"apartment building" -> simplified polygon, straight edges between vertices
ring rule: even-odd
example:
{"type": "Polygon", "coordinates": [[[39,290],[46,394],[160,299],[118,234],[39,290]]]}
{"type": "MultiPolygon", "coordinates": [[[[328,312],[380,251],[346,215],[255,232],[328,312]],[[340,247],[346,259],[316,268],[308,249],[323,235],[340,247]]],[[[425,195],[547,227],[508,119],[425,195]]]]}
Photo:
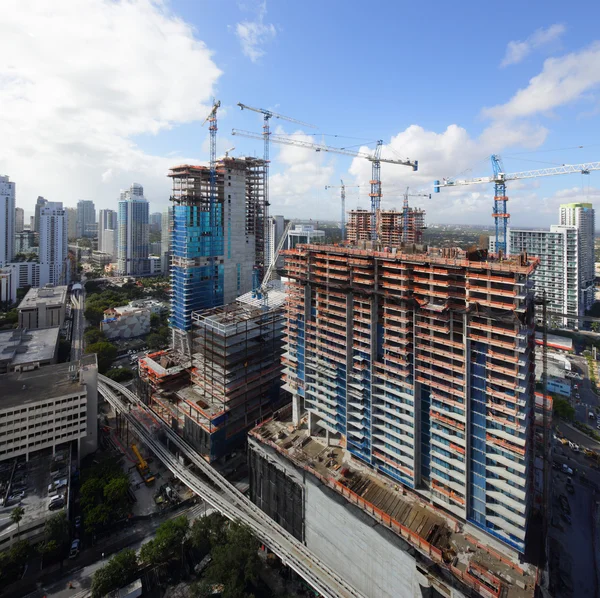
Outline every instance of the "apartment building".
{"type": "Polygon", "coordinates": [[[533,275],[538,260],[519,256],[498,262],[485,252],[464,253],[457,250],[372,251],[332,246],[305,245],[285,253],[286,270],[290,281],[287,306],[287,346],[283,356],[285,389],[293,394],[293,422],[298,426],[304,408],[308,413],[308,434],[320,434],[372,468],[410,488],[519,552],[524,552],[530,505],[531,418],[534,387],[534,338],[533,275]]]}
{"type": "Polygon", "coordinates": [[[40,208],[39,241],[40,285],[64,285],[70,282],[70,265],[68,259],[68,229],[67,214],[61,202],[47,202],[40,208]]]}
{"type": "Polygon", "coordinates": [[[143,187],[139,184],[133,183],[128,190],[122,191],[118,205],[118,228],[117,239],[118,271],[120,275],[144,276],[150,274],[149,251],[149,205],[143,194],[143,187]]]}
{"type": "Polygon", "coordinates": [[[14,252],[15,218],[15,190],[16,186],[14,182],[11,182],[8,176],[0,176],[0,268],[13,260],[14,252]]]}
{"type": "Polygon", "coordinates": [[[67,292],[68,286],[49,287],[31,288],[18,306],[19,328],[35,329],[62,326],[64,322],[66,311],[67,292]]]}
{"type": "Polygon", "coordinates": [[[401,211],[395,210],[379,210],[376,216],[372,211],[363,209],[352,210],[348,213],[347,234],[347,239],[352,245],[362,241],[374,240],[375,235],[373,234],[374,228],[378,232],[377,237],[383,247],[400,247],[403,243],[408,244],[421,243],[425,224],[425,211],[419,208],[407,207],[401,211]]]}

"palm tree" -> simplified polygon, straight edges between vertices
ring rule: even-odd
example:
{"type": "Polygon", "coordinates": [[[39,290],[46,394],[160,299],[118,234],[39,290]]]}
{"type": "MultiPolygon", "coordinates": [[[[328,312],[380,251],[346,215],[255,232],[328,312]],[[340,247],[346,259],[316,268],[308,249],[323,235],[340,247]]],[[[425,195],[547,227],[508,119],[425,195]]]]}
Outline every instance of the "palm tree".
{"type": "Polygon", "coordinates": [[[23,507],[19,506],[17,506],[11,511],[10,518],[12,522],[17,524],[18,530],[18,534],[20,537],[20,522],[23,518],[25,512],[23,507]]]}

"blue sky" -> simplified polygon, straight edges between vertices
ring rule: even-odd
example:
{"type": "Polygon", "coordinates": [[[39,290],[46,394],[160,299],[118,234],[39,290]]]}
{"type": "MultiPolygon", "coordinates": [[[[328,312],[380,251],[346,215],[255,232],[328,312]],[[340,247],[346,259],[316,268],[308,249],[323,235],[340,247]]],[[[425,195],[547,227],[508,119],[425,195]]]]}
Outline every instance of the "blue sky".
{"type": "MultiPolygon", "coordinates": [[[[500,5],[476,3],[323,2],[170,0],[159,4],[146,0],[57,0],[49,12],[43,0],[11,1],[10,19],[0,27],[0,99],[9,109],[0,114],[0,133],[6,141],[0,149],[0,170],[17,182],[18,202],[29,211],[38,194],[73,205],[78,198],[94,199],[99,207],[114,207],[119,189],[134,181],[142,183],[154,210],[166,207],[170,186],[165,174],[170,164],[208,159],[207,130],[199,125],[214,95],[224,104],[219,114],[219,152],[235,145],[235,154],[262,154],[262,143],[231,136],[231,128],[261,131],[260,116],[238,110],[236,102],[267,108],[318,126],[313,140],[334,145],[359,145],[383,138],[383,156],[419,159],[419,174],[398,166],[383,166],[384,207],[400,206],[403,188],[430,191],[433,179],[456,175],[479,176],[490,174],[489,154],[501,153],[507,172],[597,160],[600,155],[600,48],[596,24],[600,21],[600,2],[582,2],[571,12],[560,2],[507,2],[500,5]],[[80,34],[82,20],[96,25],[80,34]],[[336,138],[323,134],[336,134],[356,139],[336,138]]],[[[360,184],[360,192],[348,192],[350,206],[368,207],[369,162],[272,145],[271,212],[317,220],[340,217],[336,192],[324,190],[325,184],[360,184]]],[[[515,182],[509,186],[511,221],[518,226],[546,226],[556,221],[557,206],[563,201],[594,200],[600,195],[599,172],[588,177],[574,175],[515,182]]],[[[429,222],[491,224],[491,185],[456,189],[416,202],[426,208],[429,222]]],[[[298,126],[272,120],[286,134],[299,133],[298,126]]]]}

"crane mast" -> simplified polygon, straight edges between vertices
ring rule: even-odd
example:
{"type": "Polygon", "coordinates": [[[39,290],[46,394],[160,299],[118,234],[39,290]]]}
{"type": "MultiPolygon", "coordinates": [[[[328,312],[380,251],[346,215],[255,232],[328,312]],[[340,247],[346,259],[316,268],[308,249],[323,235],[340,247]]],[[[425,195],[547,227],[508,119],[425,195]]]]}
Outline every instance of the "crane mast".
{"type": "MultiPolygon", "coordinates": [[[[306,127],[317,128],[312,125],[277,113],[266,109],[252,107],[239,102],[238,105],[242,111],[246,109],[263,115],[263,134],[262,134],[264,146],[263,189],[264,199],[263,222],[258,225],[262,227],[262,239],[266,241],[268,233],[269,195],[269,176],[270,154],[270,139],[271,135],[270,128],[270,119],[275,118],[295,123],[306,127]]],[[[262,255],[257,255],[257,263],[255,264],[256,274],[260,280],[262,278],[268,265],[264,263],[266,260],[266,252],[263,246],[262,255]]]]}
{"type": "MultiPolygon", "coordinates": [[[[358,185],[354,186],[349,186],[345,185],[343,180],[340,180],[341,184],[339,187],[340,188],[341,210],[341,239],[343,243],[345,240],[345,210],[346,188],[352,187],[361,188],[358,185]]],[[[337,188],[336,186],[326,185],[325,187],[326,191],[328,189],[337,188]]]]}
{"type": "Polygon", "coordinates": [[[505,174],[500,156],[492,154],[491,159],[493,176],[468,179],[456,179],[452,178],[434,181],[434,192],[439,194],[441,187],[452,187],[462,185],[469,185],[485,183],[494,183],[495,188],[493,210],[492,215],[495,221],[496,252],[506,252],[507,246],[507,227],[510,216],[507,210],[506,181],[526,179],[567,174],[580,174],[589,175],[591,171],[600,171],[600,162],[593,162],[578,164],[564,164],[556,167],[505,174]]]}

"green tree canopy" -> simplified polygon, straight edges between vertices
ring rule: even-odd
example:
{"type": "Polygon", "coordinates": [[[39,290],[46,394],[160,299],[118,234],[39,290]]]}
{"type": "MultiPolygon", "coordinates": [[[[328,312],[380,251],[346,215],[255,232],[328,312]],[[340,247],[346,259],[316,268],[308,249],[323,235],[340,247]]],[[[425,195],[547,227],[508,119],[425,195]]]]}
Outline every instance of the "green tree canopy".
{"type": "Polygon", "coordinates": [[[227,519],[219,513],[212,513],[206,516],[195,519],[190,530],[190,540],[193,547],[203,555],[207,554],[210,550],[226,541],[226,531],[227,519]]]}
{"type": "Polygon", "coordinates": [[[237,598],[248,596],[252,585],[256,583],[260,566],[260,560],[258,555],[259,543],[253,535],[248,527],[239,522],[231,522],[227,529],[225,543],[215,547],[212,551],[212,560],[206,572],[207,579],[214,583],[224,584],[223,598],[237,598]]]}
{"type": "Polygon", "coordinates": [[[89,321],[89,322],[97,327],[104,318],[104,309],[100,305],[94,304],[88,304],[85,309],[84,312],[85,319],[89,321]]]}
{"type": "Polygon", "coordinates": [[[131,379],[133,375],[130,369],[123,367],[118,368],[114,368],[109,370],[105,375],[115,381],[119,382],[131,379]]]}
{"type": "Polygon", "coordinates": [[[44,534],[47,541],[54,541],[59,548],[65,546],[69,542],[70,534],[69,525],[65,511],[60,511],[50,516],[46,521],[44,530],[44,534]]]}
{"type": "Polygon", "coordinates": [[[20,535],[20,523],[23,518],[25,511],[23,507],[19,506],[13,508],[10,515],[11,522],[17,524],[18,529],[20,535]]]}
{"type": "Polygon", "coordinates": [[[140,553],[140,557],[143,562],[147,564],[156,565],[163,563],[177,555],[181,555],[182,545],[186,538],[189,528],[189,521],[185,516],[181,516],[174,519],[166,521],[160,525],[156,531],[154,539],[142,546],[140,553]]]}
{"type": "Polygon", "coordinates": [[[570,421],[574,420],[575,414],[575,409],[570,404],[567,400],[559,398],[553,398],[553,411],[555,415],[563,419],[570,421]]]}
{"type": "Polygon", "coordinates": [[[138,560],[135,550],[129,549],[125,549],[112,557],[107,564],[96,571],[93,576],[91,589],[93,598],[100,598],[117,589],[121,588],[132,581],[138,573],[138,560]]]}
{"type": "Polygon", "coordinates": [[[101,341],[106,340],[106,335],[100,329],[93,327],[88,327],[84,333],[84,338],[87,344],[93,344],[101,341]]]}
{"type": "Polygon", "coordinates": [[[149,348],[154,350],[159,349],[163,347],[165,343],[165,340],[160,334],[152,333],[145,338],[149,348]]]}
{"type": "Polygon", "coordinates": [[[107,341],[101,341],[87,346],[86,351],[87,354],[91,354],[95,353],[97,355],[98,365],[98,371],[103,374],[108,371],[112,363],[115,359],[117,355],[117,349],[114,344],[107,341]]]}

